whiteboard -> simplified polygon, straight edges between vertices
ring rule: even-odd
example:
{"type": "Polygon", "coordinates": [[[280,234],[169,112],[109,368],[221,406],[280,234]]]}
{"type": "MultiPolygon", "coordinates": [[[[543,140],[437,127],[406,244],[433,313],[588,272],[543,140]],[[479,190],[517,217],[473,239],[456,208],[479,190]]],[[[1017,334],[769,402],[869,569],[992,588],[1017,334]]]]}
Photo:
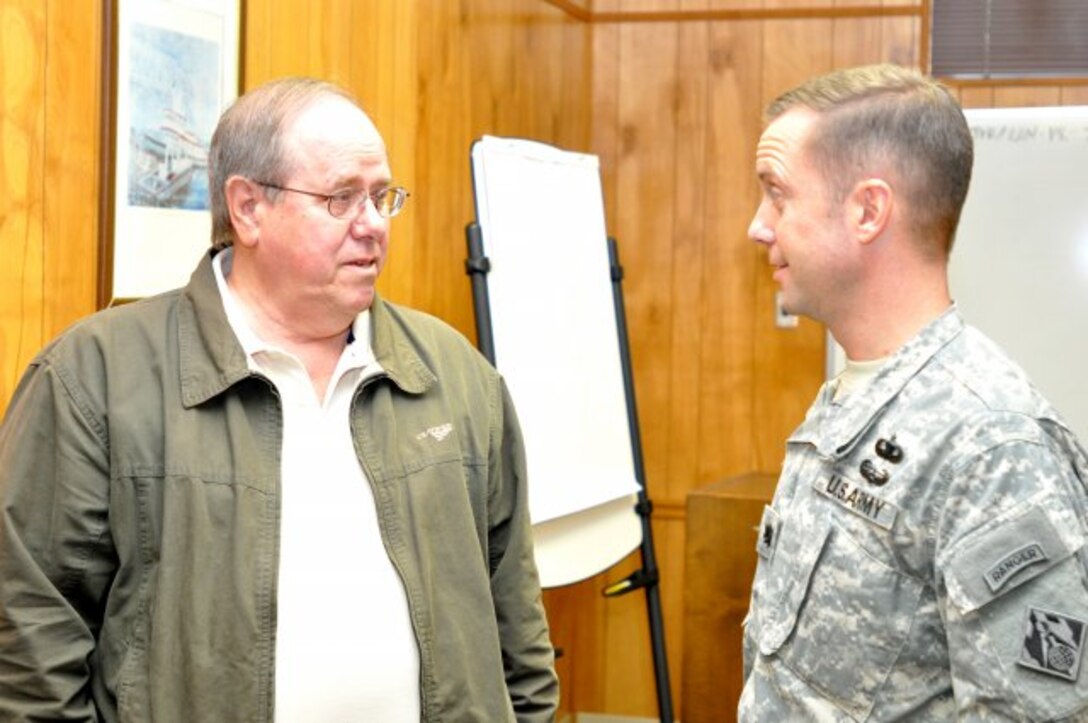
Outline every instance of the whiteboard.
{"type": "MultiPolygon", "coordinates": [[[[972,179],[950,260],[949,273],[951,292],[967,322],[981,329],[1018,362],[1082,441],[1088,440],[1088,106],[965,110],[974,141],[975,160],[972,179]]],[[[829,334],[827,372],[829,380],[845,367],[845,353],[829,334]]]]}
{"type": "Polygon", "coordinates": [[[506,379],[524,434],[529,480],[529,506],[542,585],[550,587],[590,577],[618,561],[641,543],[641,524],[634,507],[639,486],[634,466],[608,252],[598,157],[571,152],[533,141],[486,136],[474,143],[471,152],[477,216],[485,254],[490,264],[487,280],[496,367],[506,379]]]}
{"type": "Polygon", "coordinates": [[[1088,440],[1088,106],[968,110],[966,114],[975,141],[975,162],[972,179],[952,254],[949,273],[952,295],[968,322],[980,328],[1020,364],[1081,440],[1088,440]]]}

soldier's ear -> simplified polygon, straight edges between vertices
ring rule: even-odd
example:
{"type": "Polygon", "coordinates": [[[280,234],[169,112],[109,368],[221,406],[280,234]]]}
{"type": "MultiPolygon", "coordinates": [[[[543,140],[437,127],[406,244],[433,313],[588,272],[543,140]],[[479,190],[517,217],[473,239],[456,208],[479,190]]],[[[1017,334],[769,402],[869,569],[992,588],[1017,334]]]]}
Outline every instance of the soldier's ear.
{"type": "Polygon", "coordinates": [[[891,218],[895,204],[895,196],[890,184],[879,178],[870,178],[857,182],[847,198],[848,212],[848,220],[855,237],[861,244],[869,244],[883,233],[891,218]]]}

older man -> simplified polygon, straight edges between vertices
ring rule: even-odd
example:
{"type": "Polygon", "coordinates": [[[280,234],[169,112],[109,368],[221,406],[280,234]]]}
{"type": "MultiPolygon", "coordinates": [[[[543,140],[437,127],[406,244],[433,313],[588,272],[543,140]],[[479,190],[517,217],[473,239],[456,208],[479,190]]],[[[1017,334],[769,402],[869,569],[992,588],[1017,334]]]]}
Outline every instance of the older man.
{"type": "Polygon", "coordinates": [[[558,685],[531,547],[524,462],[518,424],[502,380],[460,335],[433,318],[382,301],[374,287],[386,257],[389,223],[409,194],[393,183],[382,137],[354,100],[337,86],[309,79],[283,79],[241,97],[221,118],[209,153],[214,246],[183,289],[92,316],[54,341],[30,364],[0,428],[0,716],[4,720],[252,721],[546,721],[554,718],[558,685]]]}

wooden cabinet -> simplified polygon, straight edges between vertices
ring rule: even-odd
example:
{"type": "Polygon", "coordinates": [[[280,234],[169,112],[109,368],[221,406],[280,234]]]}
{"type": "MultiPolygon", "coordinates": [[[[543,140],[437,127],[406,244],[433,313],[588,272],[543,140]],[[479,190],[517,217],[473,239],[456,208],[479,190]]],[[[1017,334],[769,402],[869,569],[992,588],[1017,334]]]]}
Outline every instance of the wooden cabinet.
{"type": "Polygon", "coordinates": [[[686,501],[684,620],[684,646],[682,678],[682,706],[684,723],[721,723],[735,721],[737,705],[742,687],[742,623],[748,608],[751,582],[755,571],[757,530],[764,506],[770,502],[777,479],[776,475],[753,473],[728,478],[689,492],[686,501]]]}

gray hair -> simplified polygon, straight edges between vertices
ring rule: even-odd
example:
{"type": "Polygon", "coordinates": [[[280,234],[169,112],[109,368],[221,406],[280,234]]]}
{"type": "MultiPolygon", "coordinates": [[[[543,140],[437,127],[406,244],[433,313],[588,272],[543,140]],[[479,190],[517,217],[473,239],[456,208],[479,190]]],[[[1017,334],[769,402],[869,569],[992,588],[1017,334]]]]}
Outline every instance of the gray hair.
{"type": "Polygon", "coordinates": [[[950,251],[969,186],[973,161],[973,141],[960,105],[945,86],[913,70],[888,64],[842,70],[816,77],[776,98],[766,109],[768,122],[799,105],[821,114],[807,145],[807,150],[841,200],[858,179],[882,161],[890,163],[908,205],[915,234],[930,244],[923,251],[946,257],[950,251]]]}
{"type": "Polygon", "coordinates": [[[282,142],[283,131],[295,117],[318,100],[330,96],[343,97],[361,109],[360,104],[347,90],[330,82],[304,77],[288,77],[269,82],[242,95],[222,114],[211,141],[208,168],[212,226],[211,243],[214,248],[223,248],[233,244],[235,236],[225,195],[225,182],[234,175],[280,184],[292,173],[294,160],[286,156],[282,142]]]}

